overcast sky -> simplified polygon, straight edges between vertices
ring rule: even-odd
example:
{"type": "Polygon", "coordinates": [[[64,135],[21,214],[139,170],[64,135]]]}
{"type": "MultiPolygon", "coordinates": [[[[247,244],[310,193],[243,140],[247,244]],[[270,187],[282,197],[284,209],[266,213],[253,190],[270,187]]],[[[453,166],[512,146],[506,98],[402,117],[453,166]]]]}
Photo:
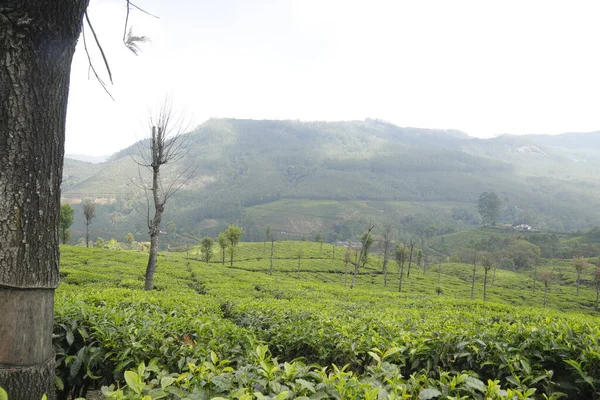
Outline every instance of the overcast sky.
{"type": "MultiPolygon", "coordinates": [[[[133,9],[130,20],[136,33],[152,38],[137,58],[121,44],[125,14],[125,0],[92,0],[88,14],[103,46],[113,73],[114,83],[109,88],[116,101],[111,100],[94,79],[88,79],[87,60],[81,39],[73,62],[67,127],[66,152],[93,155],[111,154],[147,135],[147,115],[167,93],[173,97],[176,111],[184,111],[193,127],[211,117],[266,119],[345,120],[380,118],[401,126],[460,129],[472,136],[488,137],[500,134],[551,133],[600,130],[600,1],[541,1],[423,0],[416,1],[288,0],[137,0],[136,4],[159,16],[158,20],[133,9]]],[[[85,36],[96,68],[106,77],[89,29],[85,36]]]]}

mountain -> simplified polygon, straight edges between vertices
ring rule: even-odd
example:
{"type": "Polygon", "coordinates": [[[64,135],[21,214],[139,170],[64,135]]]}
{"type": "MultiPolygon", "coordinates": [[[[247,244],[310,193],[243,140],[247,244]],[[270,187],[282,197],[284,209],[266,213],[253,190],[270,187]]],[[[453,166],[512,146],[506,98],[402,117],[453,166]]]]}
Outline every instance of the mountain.
{"type": "Polygon", "coordinates": [[[106,155],[102,156],[92,156],[81,154],[66,154],[65,157],[71,159],[85,162],[94,163],[102,163],[106,161],[110,157],[106,155]]]}
{"type": "MultiPolygon", "coordinates": [[[[215,234],[230,222],[243,225],[247,239],[261,240],[267,223],[282,236],[294,238],[311,237],[320,230],[330,239],[357,236],[370,218],[379,224],[390,223],[406,233],[431,235],[453,232],[478,225],[477,200],[483,191],[495,191],[502,201],[501,223],[527,223],[538,229],[568,230],[600,224],[600,145],[600,131],[586,134],[503,136],[490,139],[475,139],[459,131],[402,128],[380,120],[322,122],[222,119],[210,119],[190,133],[186,143],[187,155],[163,172],[166,180],[189,167],[195,172],[167,205],[164,226],[170,225],[171,240],[215,234]]],[[[99,236],[122,235],[129,231],[143,235],[146,229],[135,199],[140,197],[136,182],[139,173],[134,158],[143,142],[112,155],[104,164],[91,164],[68,160],[64,164],[63,199],[76,203],[85,197],[94,198],[100,203],[95,228],[99,236]]],[[[82,226],[79,217],[74,238],[79,234],[82,226]]]]}

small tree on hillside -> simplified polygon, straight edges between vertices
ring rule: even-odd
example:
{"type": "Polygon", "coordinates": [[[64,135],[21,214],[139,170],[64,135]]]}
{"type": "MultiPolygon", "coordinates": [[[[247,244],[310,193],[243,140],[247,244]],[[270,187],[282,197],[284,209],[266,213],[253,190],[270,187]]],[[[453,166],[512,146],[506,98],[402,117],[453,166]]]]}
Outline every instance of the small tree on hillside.
{"type": "Polygon", "coordinates": [[[352,261],[352,251],[350,247],[347,247],[344,256],[345,271],[344,274],[344,285],[346,288],[347,284],[348,266],[352,261]]]}
{"type": "Polygon", "coordinates": [[[203,261],[208,264],[213,255],[213,250],[214,240],[210,237],[206,237],[201,240],[202,259],[203,261]]]}
{"type": "Polygon", "coordinates": [[[361,254],[362,254],[360,259],[361,261],[362,267],[364,267],[368,261],[369,252],[372,245],[374,241],[373,235],[369,232],[365,232],[362,237],[361,239],[361,243],[363,243],[363,247],[361,250],[361,254]]]}
{"type": "Polygon", "coordinates": [[[579,296],[580,288],[580,284],[581,276],[589,266],[589,263],[587,259],[583,257],[577,257],[572,260],[572,264],[576,271],[577,276],[576,281],[576,295],[579,296]]]}
{"type": "Polygon", "coordinates": [[[319,232],[315,235],[315,242],[319,243],[320,245],[320,252],[322,252],[322,248],[324,239],[322,234],[323,233],[319,232]]]}
{"type": "Polygon", "coordinates": [[[478,206],[479,212],[482,218],[484,226],[489,225],[495,225],[499,215],[501,202],[497,195],[493,192],[484,192],[479,196],[478,206]]]}
{"type": "Polygon", "coordinates": [[[399,267],[400,276],[399,279],[398,291],[401,292],[402,290],[402,285],[404,269],[404,264],[406,260],[408,253],[408,251],[404,244],[401,243],[396,246],[395,253],[395,258],[397,263],[399,267]]]}
{"type": "Polygon", "coordinates": [[[417,249],[416,255],[417,261],[417,265],[423,268],[423,275],[425,270],[423,262],[424,258],[424,253],[422,249],[417,249]]]}
{"type": "Polygon", "coordinates": [[[411,267],[413,259],[413,253],[416,242],[415,240],[411,238],[409,242],[409,261],[408,265],[407,278],[411,277],[410,276],[411,267]]]}
{"type": "Polygon", "coordinates": [[[235,249],[239,243],[244,234],[240,227],[236,225],[229,225],[227,229],[224,232],[226,238],[228,242],[230,254],[230,266],[233,266],[233,262],[235,249]]]}
{"type": "Polygon", "coordinates": [[[217,241],[221,249],[222,255],[222,264],[224,267],[225,260],[225,256],[226,250],[228,246],[228,239],[225,233],[226,232],[221,232],[217,237],[217,241]]]}
{"type": "Polygon", "coordinates": [[[271,232],[269,229],[268,234],[269,234],[268,239],[271,243],[270,262],[269,276],[270,275],[272,275],[274,267],[273,268],[274,248],[274,244],[276,240],[276,236],[274,232],[271,232]]]}
{"type": "Polygon", "coordinates": [[[83,214],[85,218],[86,232],[86,247],[89,247],[89,226],[92,222],[93,218],[95,218],[96,214],[96,210],[95,203],[91,200],[87,199],[83,201],[82,206],[83,210],[83,214]]]}
{"type": "Polygon", "coordinates": [[[303,255],[303,253],[302,249],[299,249],[297,253],[298,264],[297,267],[297,276],[299,277],[301,265],[301,259],[303,255]]]}
{"type": "Polygon", "coordinates": [[[383,258],[383,263],[382,272],[384,276],[384,286],[387,286],[387,266],[390,254],[392,250],[391,246],[393,241],[393,231],[391,225],[386,225],[382,234],[382,243],[381,241],[382,246],[384,259],[383,258]]]}
{"type": "Polygon", "coordinates": [[[551,270],[544,270],[539,273],[539,279],[544,285],[544,295],[543,306],[546,307],[547,303],[547,294],[549,287],[551,284],[554,278],[553,273],[551,270]]]}
{"type": "MultiPolygon", "coordinates": [[[[174,176],[169,182],[165,182],[162,176],[164,166],[173,164],[185,157],[188,150],[184,125],[182,119],[173,115],[171,100],[167,98],[163,103],[157,113],[149,117],[150,139],[139,143],[139,157],[134,159],[138,166],[149,171],[152,179],[146,184],[141,170],[139,170],[140,183],[145,199],[145,217],[150,237],[150,245],[148,261],[145,276],[145,290],[152,290],[154,286],[154,274],[157,267],[160,227],[167,202],[190,178],[189,167],[174,174],[174,176]]],[[[175,233],[176,225],[169,223],[168,232],[175,233]]]]}
{"type": "Polygon", "coordinates": [[[356,280],[358,273],[359,267],[362,261],[363,267],[367,261],[367,255],[368,249],[372,243],[373,239],[371,233],[375,226],[369,223],[367,231],[363,234],[362,239],[361,251],[357,261],[355,262],[355,266],[353,278],[350,288],[353,289],[355,285],[356,280]]]}
{"type": "Polygon", "coordinates": [[[266,245],[268,241],[269,243],[271,236],[271,229],[269,225],[268,224],[265,230],[263,248],[263,257],[264,257],[266,249],[266,245]]]}
{"type": "Polygon", "coordinates": [[[131,249],[133,248],[133,244],[135,240],[135,239],[134,235],[130,232],[126,234],[126,241],[128,245],[129,249],[131,249]]]}
{"type": "Polygon", "coordinates": [[[488,254],[485,254],[482,258],[482,265],[484,269],[484,280],[483,297],[483,301],[486,301],[487,297],[487,290],[488,274],[491,269],[493,266],[493,259],[492,255],[488,254]]]}
{"type": "Polygon", "coordinates": [[[74,209],[68,204],[66,203],[61,205],[60,211],[59,222],[59,226],[62,243],[65,244],[69,242],[71,237],[71,232],[69,228],[73,224],[74,220],[74,209]]]}
{"type": "Polygon", "coordinates": [[[473,263],[472,279],[471,294],[471,300],[475,299],[474,298],[474,292],[476,276],[476,268],[478,257],[478,253],[477,249],[473,249],[472,263],[473,263]]]}

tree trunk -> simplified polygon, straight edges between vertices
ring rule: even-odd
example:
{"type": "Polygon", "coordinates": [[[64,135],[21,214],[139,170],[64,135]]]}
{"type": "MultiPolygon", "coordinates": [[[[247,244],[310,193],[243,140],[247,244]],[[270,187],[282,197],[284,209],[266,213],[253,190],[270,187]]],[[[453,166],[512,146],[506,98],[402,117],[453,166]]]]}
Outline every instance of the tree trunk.
{"type": "Polygon", "coordinates": [[[544,296],[543,307],[546,307],[547,301],[547,296],[548,286],[549,285],[545,284],[544,296]]]}
{"type": "Polygon", "coordinates": [[[151,235],[148,264],[147,265],[145,277],[145,291],[154,290],[154,276],[157,266],[158,247],[159,239],[159,233],[157,232],[152,234],[151,235]]]}
{"type": "Polygon", "coordinates": [[[273,265],[274,247],[274,241],[271,241],[271,246],[270,263],[270,270],[269,274],[272,275],[273,271],[273,265]]]}
{"type": "Polygon", "coordinates": [[[222,263],[223,267],[225,263],[225,250],[227,249],[223,248],[222,249],[222,263]]]}
{"type": "Polygon", "coordinates": [[[408,268],[407,274],[407,278],[411,277],[410,276],[410,274],[412,262],[413,251],[415,243],[411,240],[410,245],[409,263],[408,268]]]}
{"type": "Polygon", "coordinates": [[[484,281],[483,296],[483,300],[485,303],[487,296],[487,280],[489,268],[484,268],[484,281]]]}
{"type": "Polygon", "coordinates": [[[347,285],[347,279],[348,267],[348,263],[346,260],[345,264],[344,281],[344,287],[348,286],[347,285]]]}
{"type": "Polygon", "coordinates": [[[578,270],[577,274],[576,291],[576,296],[579,296],[580,290],[580,276],[581,274],[578,270]]]}
{"type": "Polygon", "coordinates": [[[473,258],[473,268],[472,279],[471,296],[471,300],[475,299],[474,298],[475,276],[476,278],[476,267],[477,253],[475,250],[473,258]]]}
{"type": "Polygon", "coordinates": [[[404,262],[401,262],[400,265],[400,273],[399,284],[398,291],[401,292],[402,290],[403,270],[404,272],[404,262]]]}
{"type": "Polygon", "coordinates": [[[153,177],[152,190],[155,209],[154,217],[148,221],[149,232],[151,240],[150,243],[149,256],[145,278],[145,291],[153,290],[154,286],[154,275],[157,265],[157,259],[159,240],[160,228],[166,200],[162,200],[159,192],[160,178],[160,166],[155,164],[152,168],[153,172],[153,177]]]}
{"type": "Polygon", "coordinates": [[[86,221],[86,247],[90,248],[89,247],[89,221],[86,221]]]}
{"type": "Polygon", "coordinates": [[[597,285],[596,297],[595,306],[595,310],[598,311],[599,311],[599,307],[600,291],[600,285],[597,285]]]}
{"type": "Polygon", "coordinates": [[[54,359],[52,340],[54,290],[58,284],[60,186],[63,167],[65,124],[71,61],[80,31],[83,13],[87,5],[87,0],[60,0],[45,2],[29,0],[0,3],[0,115],[0,194],[0,336],[0,386],[6,390],[10,399],[39,400],[44,393],[51,399],[55,398],[54,385],[54,359]]]}

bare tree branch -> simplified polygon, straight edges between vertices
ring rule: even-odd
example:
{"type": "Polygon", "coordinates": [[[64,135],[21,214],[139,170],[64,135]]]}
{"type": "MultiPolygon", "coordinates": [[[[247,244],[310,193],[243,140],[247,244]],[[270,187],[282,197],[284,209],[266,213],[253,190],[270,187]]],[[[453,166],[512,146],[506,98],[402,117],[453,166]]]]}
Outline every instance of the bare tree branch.
{"type": "Polygon", "coordinates": [[[112,74],[112,73],[105,54],[103,48],[100,43],[93,27],[90,21],[87,11],[86,11],[84,15],[85,15],[86,21],[93,35],[95,41],[97,45],[103,59],[106,69],[108,73],[110,82],[113,83],[112,74]]]}
{"type": "Polygon", "coordinates": [[[82,27],[82,35],[84,47],[88,61],[89,66],[88,73],[88,80],[89,78],[89,70],[91,70],[94,74],[97,80],[105,91],[114,102],[114,97],[112,96],[103,80],[101,79],[94,66],[89,53],[85,34],[85,27],[82,27]]]}

